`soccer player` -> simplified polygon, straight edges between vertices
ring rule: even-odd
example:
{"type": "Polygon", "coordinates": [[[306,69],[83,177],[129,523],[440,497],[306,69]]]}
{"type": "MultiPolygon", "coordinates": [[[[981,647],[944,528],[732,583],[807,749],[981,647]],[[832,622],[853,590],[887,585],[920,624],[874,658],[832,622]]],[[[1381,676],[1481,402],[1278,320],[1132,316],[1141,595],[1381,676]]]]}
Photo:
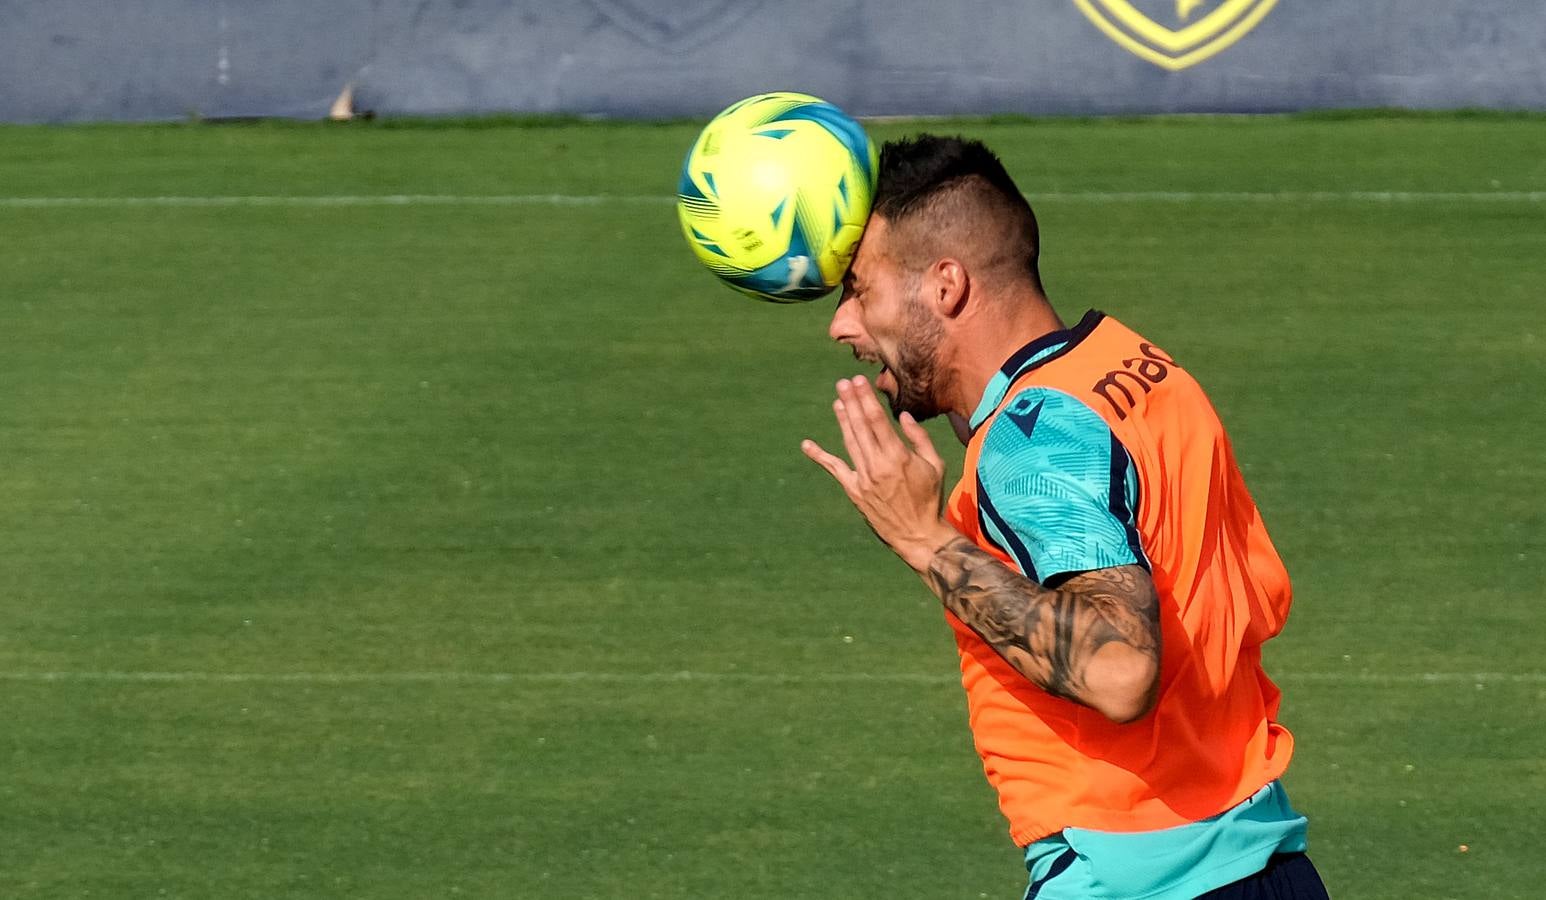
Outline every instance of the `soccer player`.
{"type": "Polygon", "coordinates": [[[1033,211],[996,157],[978,142],[927,135],[884,145],[874,206],[830,326],[830,336],[881,367],[872,384],[861,376],[839,381],[834,406],[848,460],[805,440],[801,449],[835,479],[878,536],[938,594],[956,638],[974,741],[1029,872],[1028,898],[1326,898],[1323,884],[1306,854],[1306,819],[1292,807],[1278,779],[1289,763],[1293,738],[1277,720],[1280,693],[1261,668],[1261,645],[1281,630],[1290,605],[1290,584],[1235,462],[1227,436],[1202,389],[1169,353],[1096,310],[1067,328],[1045,296],[1038,269],[1039,234],[1033,211]],[[967,449],[961,481],[942,504],[943,463],[919,421],[947,413],[967,449]],[[902,429],[899,437],[875,396],[884,392],[902,429]]]}

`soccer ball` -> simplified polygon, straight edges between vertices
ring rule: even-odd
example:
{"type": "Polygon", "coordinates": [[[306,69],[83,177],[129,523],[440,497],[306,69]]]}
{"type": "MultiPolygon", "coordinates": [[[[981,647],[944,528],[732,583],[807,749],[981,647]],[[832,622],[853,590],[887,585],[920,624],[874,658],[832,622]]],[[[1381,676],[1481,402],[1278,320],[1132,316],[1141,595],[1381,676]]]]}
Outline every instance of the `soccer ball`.
{"type": "Polygon", "coordinates": [[[783,92],[757,95],[734,104],[715,117],[698,136],[683,165],[678,192],[678,213],[685,237],[698,259],[730,286],[760,299],[784,303],[812,300],[827,294],[841,281],[861,235],[871,207],[878,162],[877,151],[860,124],[833,105],[807,94],[783,92]]]}

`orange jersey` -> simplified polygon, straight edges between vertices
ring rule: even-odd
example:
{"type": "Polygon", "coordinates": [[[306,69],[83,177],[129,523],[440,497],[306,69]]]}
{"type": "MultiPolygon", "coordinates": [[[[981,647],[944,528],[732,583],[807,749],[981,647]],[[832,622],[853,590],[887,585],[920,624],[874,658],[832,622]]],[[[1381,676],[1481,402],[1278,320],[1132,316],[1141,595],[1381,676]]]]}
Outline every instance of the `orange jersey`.
{"type": "MultiPolygon", "coordinates": [[[[1159,598],[1163,644],[1158,701],[1152,712],[1133,724],[1116,724],[1099,713],[1034,687],[963,622],[946,612],[958,645],[974,740],[1015,841],[1022,846],[1069,827],[1125,832],[1159,830],[1215,816],[1246,799],[1286,770],[1293,738],[1277,721],[1280,694],[1260,666],[1260,644],[1280,631],[1291,605],[1288,577],[1245,485],[1222,425],[1199,385],[1170,356],[1110,317],[1091,312],[1078,326],[1058,336],[1067,342],[1037,362],[1022,351],[1005,370],[1008,388],[972,433],[962,477],[948,501],[947,519],[972,542],[1029,577],[1038,578],[1031,558],[986,499],[1000,482],[1048,476],[981,464],[985,441],[992,426],[1017,397],[1048,396],[1102,420],[1110,432],[1112,456],[1135,477],[1136,498],[1113,498],[1136,561],[1149,567],[1159,598]]],[[[1030,436],[1040,404],[1014,422],[1030,436]]]]}

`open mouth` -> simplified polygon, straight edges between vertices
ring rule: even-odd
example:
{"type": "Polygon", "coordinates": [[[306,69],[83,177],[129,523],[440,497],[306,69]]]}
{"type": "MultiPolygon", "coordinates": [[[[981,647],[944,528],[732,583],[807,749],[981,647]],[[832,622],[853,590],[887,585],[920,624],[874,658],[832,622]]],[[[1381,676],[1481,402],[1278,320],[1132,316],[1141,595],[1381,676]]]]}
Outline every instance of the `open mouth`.
{"type": "Polygon", "coordinates": [[[855,349],[854,356],[858,362],[879,366],[879,368],[871,380],[876,387],[889,394],[894,396],[898,385],[894,375],[878,354],[874,355],[859,352],[855,349]]]}
{"type": "Polygon", "coordinates": [[[874,378],[874,383],[876,387],[889,395],[894,395],[898,386],[895,377],[889,368],[883,365],[874,378]]]}

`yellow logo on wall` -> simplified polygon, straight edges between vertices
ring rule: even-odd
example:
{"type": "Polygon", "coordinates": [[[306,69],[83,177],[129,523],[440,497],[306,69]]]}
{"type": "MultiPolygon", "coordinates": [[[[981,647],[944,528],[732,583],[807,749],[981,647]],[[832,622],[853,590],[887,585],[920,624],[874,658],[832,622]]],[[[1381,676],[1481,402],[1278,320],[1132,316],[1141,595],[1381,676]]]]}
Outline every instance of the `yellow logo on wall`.
{"type": "MultiPolygon", "coordinates": [[[[1082,12],[1114,41],[1139,57],[1173,71],[1188,67],[1211,57],[1233,44],[1258,24],[1276,4],[1277,0],[1174,0],[1174,28],[1160,23],[1138,8],[1132,0],[1073,0],[1082,12]],[[1213,9],[1198,14],[1199,8],[1215,2],[1213,9]]],[[[1152,0],[1146,6],[1157,7],[1160,0],[1152,0]]],[[[1173,0],[1162,0],[1167,7],[1173,0]]]]}

